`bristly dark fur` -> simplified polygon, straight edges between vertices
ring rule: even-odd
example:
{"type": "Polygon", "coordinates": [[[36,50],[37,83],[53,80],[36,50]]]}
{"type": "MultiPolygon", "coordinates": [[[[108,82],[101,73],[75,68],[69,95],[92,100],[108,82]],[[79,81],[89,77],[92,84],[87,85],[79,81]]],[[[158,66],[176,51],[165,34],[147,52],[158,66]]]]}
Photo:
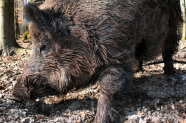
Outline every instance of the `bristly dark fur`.
{"type": "Polygon", "coordinates": [[[181,22],[181,14],[179,0],[47,0],[39,8],[35,5],[29,4],[25,7],[25,12],[29,20],[31,20],[30,27],[30,32],[32,36],[33,44],[33,51],[32,56],[25,67],[24,72],[20,79],[14,87],[13,96],[14,96],[21,101],[38,97],[57,94],[64,94],[75,88],[77,89],[85,87],[97,81],[100,83],[100,96],[98,100],[98,104],[97,113],[95,119],[97,123],[119,122],[119,115],[114,107],[116,100],[128,93],[132,84],[133,76],[133,65],[136,60],[143,61],[152,59],[162,53],[165,64],[164,71],[169,74],[173,72],[172,56],[175,52],[178,44],[177,27],[179,22],[181,22]]]}

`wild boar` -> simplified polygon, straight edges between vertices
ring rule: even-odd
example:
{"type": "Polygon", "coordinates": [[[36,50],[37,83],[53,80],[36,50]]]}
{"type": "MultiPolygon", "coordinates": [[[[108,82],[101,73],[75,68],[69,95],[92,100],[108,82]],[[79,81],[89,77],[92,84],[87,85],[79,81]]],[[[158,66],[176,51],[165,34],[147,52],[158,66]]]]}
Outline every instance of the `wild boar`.
{"type": "Polygon", "coordinates": [[[119,122],[119,114],[115,109],[116,99],[120,99],[128,93],[132,84],[133,78],[133,65],[136,60],[150,60],[162,53],[165,63],[165,70],[168,71],[170,65],[172,68],[172,55],[176,48],[178,38],[176,32],[177,26],[181,19],[179,0],[46,0],[39,8],[33,4],[29,4],[25,6],[24,10],[27,17],[30,21],[30,31],[32,38],[32,44],[33,50],[32,55],[25,67],[22,75],[16,84],[13,91],[13,96],[19,101],[23,101],[28,99],[32,99],[49,95],[65,94],[71,90],[85,87],[98,81],[100,85],[100,92],[98,100],[97,112],[94,121],[100,123],[119,122]]]}

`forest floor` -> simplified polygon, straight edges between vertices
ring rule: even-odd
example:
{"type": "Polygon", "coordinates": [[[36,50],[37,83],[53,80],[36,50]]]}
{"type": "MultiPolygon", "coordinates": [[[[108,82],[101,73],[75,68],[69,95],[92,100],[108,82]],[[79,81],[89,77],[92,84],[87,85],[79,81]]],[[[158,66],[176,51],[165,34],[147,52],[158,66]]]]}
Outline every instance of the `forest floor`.
{"type": "MultiPolygon", "coordinates": [[[[66,95],[45,97],[40,99],[36,99],[36,101],[27,101],[23,103],[19,103],[11,100],[8,98],[11,96],[13,87],[15,85],[17,77],[22,73],[23,67],[26,62],[26,60],[31,55],[27,52],[26,54],[16,55],[8,57],[0,57],[0,123],[4,122],[19,123],[31,123],[40,122],[57,123],[55,122],[64,123],[87,123],[92,122],[95,116],[97,103],[98,94],[98,90],[99,84],[97,84],[81,90],[71,92],[66,95]]],[[[122,102],[118,105],[118,111],[121,116],[121,122],[128,123],[147,123],[145,122],[154,123],[186,123],[186,64],[181,64],[175,63],[174,66],[176,69],[175,75],[169,76],[164,75],[162,69],[163,63],[159,64],[144,66],[144,72],[139,72],[135,74],[134,86],[132,87],[133,93],[122,102]]],[[[179,51],[174,55],[174,59],[181,61],[186,61],[186,41],[180,41],[179,51]]],[[[30,45],[28,41],[27,43],[22,43],[20,44],[29,49],[30,49],[30,45]]],[[[161,57],[157,58],[161,60],[161,57]]]]}

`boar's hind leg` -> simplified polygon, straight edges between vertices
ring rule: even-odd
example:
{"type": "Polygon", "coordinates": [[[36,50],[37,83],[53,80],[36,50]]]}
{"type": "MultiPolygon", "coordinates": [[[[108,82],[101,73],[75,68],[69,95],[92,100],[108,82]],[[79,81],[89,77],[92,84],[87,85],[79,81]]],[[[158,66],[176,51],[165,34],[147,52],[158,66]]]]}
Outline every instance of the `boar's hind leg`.
{"type": "Polygon", "coordinates": [[[163,49],[162,55],[164,62],[164,66],[163,70],[164,68],[164,73],[168,75],[174,74],[175,73],[173,65],[173,61],[172,57],[175,52],[176,52],[178,45],[178,40],[176,32],[175,34],[169,35],[166,39],[163,49]]]}
{"type": "Polygon", "coordinates": [[[129,91],[131,84],[132,81],[130,76],[131,76],[130,72],[127,72],[130,70],[125,69],[122,67],[116,66],[118,67],[110,67],[106,69],[102,73],[99,79],[100,85],[100,91],[98,101],[97,111],[96,116],[94,120],[95,123],[119,123],[120,121],[120,117],[118,112],[116,111],[115,106],[116,102],[117,102],[122,99],[123,96],[129,91]]]}

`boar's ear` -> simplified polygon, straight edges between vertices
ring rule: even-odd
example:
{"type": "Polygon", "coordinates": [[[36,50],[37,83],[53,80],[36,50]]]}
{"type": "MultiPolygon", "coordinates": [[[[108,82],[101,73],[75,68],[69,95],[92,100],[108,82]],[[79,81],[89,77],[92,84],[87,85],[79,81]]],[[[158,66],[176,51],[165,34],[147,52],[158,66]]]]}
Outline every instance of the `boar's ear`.
{"type": "Polygon", "coordinates": [[[33,23],[37,28],[42,29],[47,29],[49,25],[49,18],[47,14],[48,13],[46,13],[42,10],[39,9],[36,5],[32,4],[27,4],[26,6],[25,4],[24,10],[25,16],[26,14],[26,19],[27,19],[33,23]]]}

